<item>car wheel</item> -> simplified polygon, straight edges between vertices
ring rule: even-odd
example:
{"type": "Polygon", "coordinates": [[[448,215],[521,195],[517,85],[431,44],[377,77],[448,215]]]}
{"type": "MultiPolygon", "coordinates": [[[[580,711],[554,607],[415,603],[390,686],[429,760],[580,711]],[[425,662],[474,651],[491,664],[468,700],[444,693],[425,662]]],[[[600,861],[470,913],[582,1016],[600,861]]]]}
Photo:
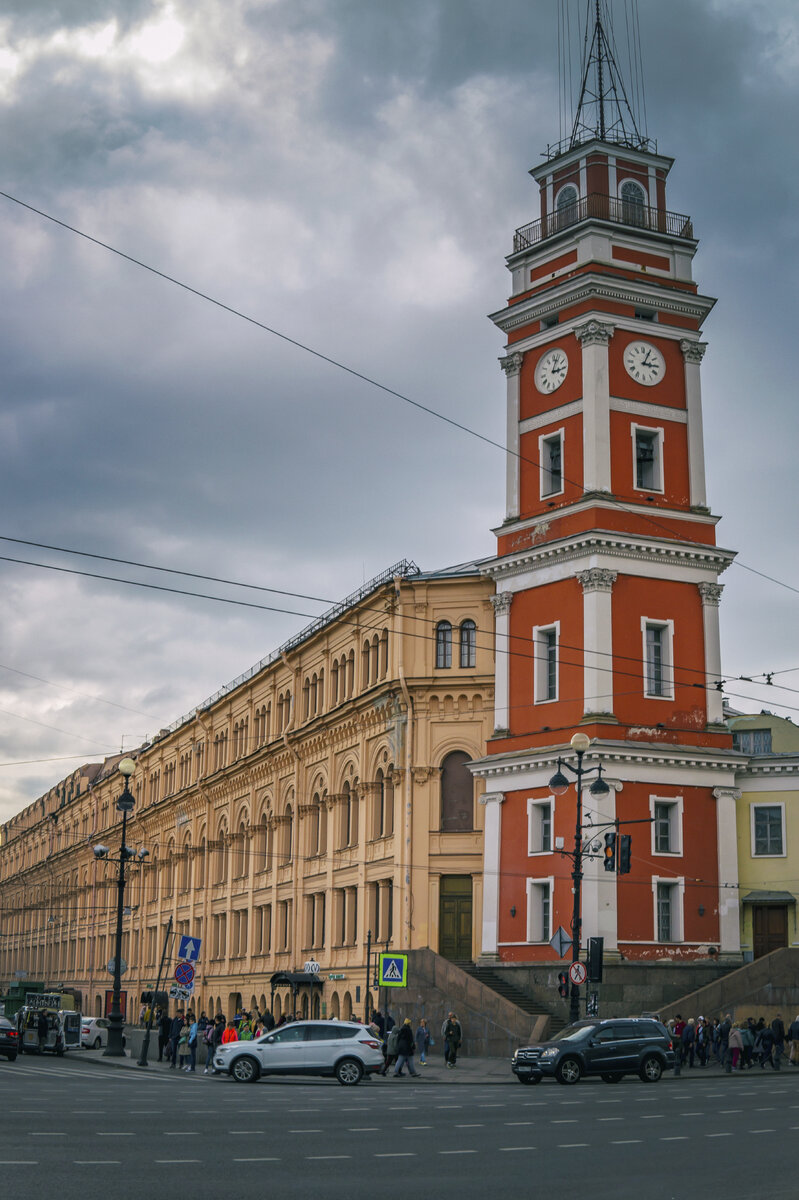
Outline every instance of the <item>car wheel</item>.
{"type": "Polygon", "coordinates": [[[578,1083],[582,1074],[582,1070],[580,1062],[576,1058],[570,1057],[566,1057],[559,1063],[555,1073],[557,1081],[564,1085],[570,1085],[578,1083]]]}
{"type": "Polygon", "coordinates": [[[16,1060],[17,1054],[15,1053],[11,1053],[6,1055],[6,1059],[7,1058],[9,1062],[13,1062],[16,1060]]]}
{"type": "Polygon", "coordinates": [[[603,1073],[601,1077],[604,1082],[614,1084],[621,1082],[623,1074],[619,1072],[615,1072],[611,1073],[603,1073]]]}
{"type": "Polygon", "coordinates": [[[358,1084],[363,1075],[363,1068],[360,1062],[355,1059],[348,1058],[341,1061],[336,1065],[335,1072],[336,1077],[340,1084],[347,1086],[353,1086],[358,1084]]]}
{"type": "Polygon", "coordinates": [[[95,1040],[92,1047],[96,1050],[101,1048],[102,1042],[99,1036],[95,1038],[95,1040]]]}
{"type": "Polygon", "coordinates": [[[661,1060],[657,1057],[653,1055],[649,1055],[642,1060],[639,1074],[642,1082],[656,1082],[660,1080],[663,1070],[663,1066],[661,1060]]]}
{"type": "Polygon", "coordinates": [[[249,1055],[237,1057],[230,1069],[230,1073],[237,1082],[250,1083],[254,1082],[259,1078],[260,1070],[257,1060],[249,1055]]]}

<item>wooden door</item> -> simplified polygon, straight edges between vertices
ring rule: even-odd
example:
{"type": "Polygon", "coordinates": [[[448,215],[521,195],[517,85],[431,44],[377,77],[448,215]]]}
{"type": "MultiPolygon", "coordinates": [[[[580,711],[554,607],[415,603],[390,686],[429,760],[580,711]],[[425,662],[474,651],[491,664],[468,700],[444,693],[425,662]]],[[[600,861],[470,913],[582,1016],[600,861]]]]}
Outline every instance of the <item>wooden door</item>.
{"type": "Polygon", "coordinates": [[[788,913],[787,906],[781,905],[753,905],[753,941],[754,957],[758,958],[774,950],[788,945],[788,913]]]}
{"type": "Polygon", "coordinates": [[[439,954],[452,961],[466,962],[472,960],[472,876],[442,876],[440,884],[439,940],[439,954]]]}

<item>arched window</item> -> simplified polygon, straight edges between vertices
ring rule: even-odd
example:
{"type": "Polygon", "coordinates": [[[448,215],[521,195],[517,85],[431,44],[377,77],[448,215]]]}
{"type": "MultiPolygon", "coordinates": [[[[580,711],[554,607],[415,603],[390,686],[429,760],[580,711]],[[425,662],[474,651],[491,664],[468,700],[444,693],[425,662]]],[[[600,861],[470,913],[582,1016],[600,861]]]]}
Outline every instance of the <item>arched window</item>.
{"type": "Polygon", "coordinates": [[[373,820],[373,827],[372,838],[389,837],[393,833],[394,823],[394,787],[390,777],[393,767],[389,765],[385,774],[380,767],[376,774],[376,783],[374,797],[373,820]]]}
{"type": "Polygon", "coordinates": [[[442,669],[450,668],[452,664],[452,624],[445,620],[439,622],[436,627],[436,669],[442,669]]]}
{"type": "Polygon", "coordinates": [[[337,660],[334,660],[331,670],[331,703],[334,707],[338,702],[339,678],[339,665],[337,660]]]}
{"type": "Polygon", "coordinates": [[[303,687],[303,719],[307,721],[310,711],[310,698],[311,686],[309,678],[306,677],[303,687]]]}
{"type": "Polygon", "coordinates": [[[469,619],[462,622],[460,628],[460,668],[476,668],[476,623],[469,619]]]}
{"type": "Polygon", "coordinates": [[[250,844],[247,834],[247,825],[243,818],[239,825],[237,839],[238,844],[237,848],[236,877],[243,877],[247,876],[249,872],[249,866],[250,844]]]}
{"type": "Polygon", "coordinates": [[[446,756],[441,766],[441,832],[469,831],[473,829],[473,778],[465,765],[471,761],[470,756],[462,751],[454,751],[446,756]]]}
{"type": "Polygon", "coordinates": [[[646,221],[645,207],[646,203],[646,195],[642,186],[634,180],[628,180],[623,183],[621,188],[622,210],[622,218],[624,223],[639,226],[645,225],[646,221]]]}
{"type": "Polygon", "coordinates": [[[384,628],[381,635],[380,642],[380,673],[381,679],[385,679],[388,673],[388,629],[384,628]]]}
{"type": "Polygon", "coordinates": [[[191,872],[192,856],[191,839],[189,834],[185,840],[182,847],[181,878],[180,890],[184,892],[189,891],[191,887],[191,872]]]}
{"type": "Polygon", "coordinates": [[[293,810],[291,804],[289,803],[285,806],[284,819],[282,830],[283,835],[282,842],[281,864],[286,865],[291,862],[293,850],[293,810]]]}
{"type": "Polygon", "coordinates": [[[370,644],[367,638],[362,645],[362,688],[364,689],[370,686],[370,644]]]}
{"type": "Polygon", "coordinates": [[[568,184],[559,191],[556,200],[556,222],[557,228],[563,228],[575,222],[578,218],[578,191],[574,185],[568,184]]]}
{"type": "Polygon", "coordinates": [[[215,883],[223,883],[227,881],[228,861],[227,828],[223,821],[220,825],[217,837],[218,846],[217,849],[217,865],[215,883]]]}
{"type": "Polygon", "coordinates": [[[376,633],[372,638],[370,650],[370,674],[372,683],[376,683],[378,679],[379,667],[379,639],[376,633]]]}
{"type": "Polygon", "coordinates": [[[195,879],[195,888],[198,890],[204,887],[205,881],[205,870],[206,840],[204,831],[203,830],[196,858],[195,879]]]}
{"type": "Polygon", "coordinates": [[[349,656],[347,666],[347,673],[348,677],[347,682],[347,698],[351,698],[353,694],[354,681],[355,675],[355,654],[354,650],[351,650],[349,656]]]}

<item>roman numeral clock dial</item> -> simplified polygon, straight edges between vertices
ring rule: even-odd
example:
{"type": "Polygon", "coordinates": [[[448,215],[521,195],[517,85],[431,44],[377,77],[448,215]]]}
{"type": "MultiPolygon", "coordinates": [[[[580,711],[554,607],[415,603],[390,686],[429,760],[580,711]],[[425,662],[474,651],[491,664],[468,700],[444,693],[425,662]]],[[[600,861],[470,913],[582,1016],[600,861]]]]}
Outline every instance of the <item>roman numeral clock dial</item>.
{"type": "Polygon", "coordinates": [[[566,354],[561,349],[552,349],[543,355],[537,365],[535,373],[535,384],[539,391],[546,394],[552,393],[560,387],[566,377],[568,369],[568,360],[566,354]]]}
{"type": "Polygon", "coordinates": [[[666,368],[665,359],[658,349],[649,343],[642,341],[633,341],[626,347],[623,357],[624,367],[631,378],[644,386],[654,386],[664,377],[666,368]]]}

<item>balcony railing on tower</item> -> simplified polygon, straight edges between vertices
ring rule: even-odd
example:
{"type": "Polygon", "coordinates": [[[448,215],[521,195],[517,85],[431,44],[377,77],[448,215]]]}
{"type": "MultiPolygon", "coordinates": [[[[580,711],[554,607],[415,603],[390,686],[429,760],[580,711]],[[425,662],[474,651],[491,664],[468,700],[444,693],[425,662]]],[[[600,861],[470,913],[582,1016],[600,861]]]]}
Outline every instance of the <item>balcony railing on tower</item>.
{"type": "Polygon", "coordinates": [[[568,228],[587,220],[599,220],[693,241],[693,228],[691,220],[688,216],[659,209],[598,193],[592,193],[570,204],[566,205],[545,217],[517,229],[514,235],[514,253],[526,250],[568,228]]]}

